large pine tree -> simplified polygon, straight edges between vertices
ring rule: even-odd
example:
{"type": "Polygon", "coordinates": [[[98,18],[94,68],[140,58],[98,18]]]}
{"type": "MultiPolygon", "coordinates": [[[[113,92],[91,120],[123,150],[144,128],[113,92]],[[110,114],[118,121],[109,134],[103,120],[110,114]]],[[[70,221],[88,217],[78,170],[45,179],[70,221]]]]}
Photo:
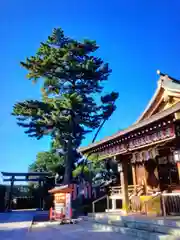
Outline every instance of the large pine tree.
{"type": "Polygon", "coordinates": [[[103,88],[103,82],[107,80],[111,70],[106,62],[105,64],[101,58],[93,56],[98,47],[95,41],[87,40],[80,42],[64,35],[63,30],[59,28],[53,30],[52,35],[48,37],[47,41],[40,44],[40,47],[34,57],[27,58],[25,62],[21,62],[21,65],[28,70],[27,78],[36,83],[40,78],[42,81],[42,101],[35,100],[20,102],[14,104],[13,113],[17,118],[18,124],[26,129],[25,133],[29,136],[39,139],[45,135],[49,134],[52,138],[53,146],[57,147],[61,146],[66,157],[64,181],[65,184],[70,183],[72,176],[72,170],[75,158],[74,153],[76,149],[80,146],[82,140],[85,136],[85,134],[99,128],[111,115],[115,109],[115,102],[118,97],[118,93],[113,92],[104,96],[101,95],[103,88]],[[100,96],[100,102],[98,99],[100,96]]]}

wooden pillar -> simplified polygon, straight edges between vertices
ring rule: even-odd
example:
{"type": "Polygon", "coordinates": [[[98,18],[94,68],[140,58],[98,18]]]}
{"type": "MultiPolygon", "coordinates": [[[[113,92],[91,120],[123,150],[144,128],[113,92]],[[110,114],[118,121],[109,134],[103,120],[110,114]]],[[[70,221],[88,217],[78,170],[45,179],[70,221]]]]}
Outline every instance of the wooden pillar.
{"type": "Polygon", "coordinates": [[[159,175],[158,166],[157,159],[155,159],[155,161],[157,165],[154,171],[154,173],[158,181],[158,183],[157,190],[160,191],[160,186],[159,175]]]}
{"type": "Polygon", "coordinates": [[[122,205],[123,211],[124,209],[127,214],[129,205],[128,188],[128,180],[127,167],[128,161],[123,161],[122,164],[122,168],[120,172],[121,185],[122,189],[122,203],[123,207],[122,205]]]}
{"type": "MultiPolygon", "coordinates": [[[[175,149],[177,149],[173,152],[173,156],[174,162],[175,162],[177,167],[179,180],[179,185],[180,183],[180,134],[178,131],[178,136],[177,141],[175,145],[175,149]]],[[[178,117],[179,115],[178,121],[180,118],[180,111],[179,113],[178,117]]],[[[180,129],[180,125],[179,125],[175,127],[179,127],[177,128],[180,129]]]]}
{"type": "Polygon", "coordinates": [[[175,146],[176,150],[173,154],[174,160],[176,162],[177,166],[178,173],[179,179],[179,184],[180,182],[180,111],[179,111],[175,113],[174,112],[174,116],[176,120],[176,126],[175,124],[176,134],[176,138],[177,140],[175,146]]]}
{"type": "Polygon", "coordinates": [[[144,194],[146,195],[148,191],[147,182],[147,173],[145,167],[145,163],[143,163],[144,171],[144,177],[143,181],[144,187],[144,194]]]}
{"type": "Polygon", "coordinates": [[[132,164],[132,173],[133,181],[133,185],[137,185],[136,177],[136,173],[135,164],[132,164]]]}
{"type": "Polygon", "coordinates": [[[177,162],[177,166],[179,179],[179,184],[180,182],[180,162],[177,162]]]}
{"type": "Polygon", "coordinates": [[[112,199],[112,209],[115,210],[116,210],[116,199],[112,199]]]}

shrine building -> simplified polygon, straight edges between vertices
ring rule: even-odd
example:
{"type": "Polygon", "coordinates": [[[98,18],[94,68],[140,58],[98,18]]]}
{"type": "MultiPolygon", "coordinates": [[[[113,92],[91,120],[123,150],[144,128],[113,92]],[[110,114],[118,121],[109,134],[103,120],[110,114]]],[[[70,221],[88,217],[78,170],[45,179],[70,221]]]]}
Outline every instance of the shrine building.
{"type": "MultiPolygon", "coordinates": [[[[135,191],[137,196],[138,195],[150,196],[157,193],[170,192],[172,193],[180,191],[180,81],[159,72],[159,79],[157,83],[157,88],[152,98],[143,112],[139,117],[135,123],[128,128],[120,131],[113,135],[91,144],[86,147],[80,148],[80,152],[85,156],[92,155],[100,160],[114,159],[117,161],[119,169],[121,182],[120,191],[114,191],[114,196],[109,196],[114,199],[122,198],[127,207],[131,196],[135,191]],[[130,195],[130,189],[132,189],[130,195]]],[[[113,208],[117,208],[114,204],[113,208]]]]}

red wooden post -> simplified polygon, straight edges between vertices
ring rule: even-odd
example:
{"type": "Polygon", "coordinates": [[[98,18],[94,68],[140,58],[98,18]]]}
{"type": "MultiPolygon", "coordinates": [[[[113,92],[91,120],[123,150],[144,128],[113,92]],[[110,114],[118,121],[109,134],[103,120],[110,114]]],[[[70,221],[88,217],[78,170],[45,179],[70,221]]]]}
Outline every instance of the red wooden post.
{"type": "Polygon", "coordinates": [[[52,214],[52,206],[49,211],[49,218],[51,221],[53,217],[52,214]]]}
{"type": "Polygon", "coordinates": [[[70,210],[70,218],[72,218],[72,207],[70,210]]]}

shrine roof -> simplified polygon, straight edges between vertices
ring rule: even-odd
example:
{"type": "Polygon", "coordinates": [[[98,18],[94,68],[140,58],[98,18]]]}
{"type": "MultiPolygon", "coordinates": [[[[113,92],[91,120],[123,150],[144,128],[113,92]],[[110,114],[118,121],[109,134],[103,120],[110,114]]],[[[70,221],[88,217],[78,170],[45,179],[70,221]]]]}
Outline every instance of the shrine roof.
{"type": "Polygon", "coordinates": [[[145,110],[136,123],[135,123],[128,128],[120,131],[113,135],[105,138],[99,141],[89,145],[87,147],[83,147],[79,148],[80,153],[84,153],[87,151],[91,149],[99,146],[103,144],[116,139],[132,132],[138,129],[157,121],[169,116],[180,110],[180,81],[161,73],[159,73],[160,77],[158,81],[158,87],[154,95],[145,110]],[[160,105],[161,106],[162,102],[165,102],[165,98],[167,98],[167,96],[174,96],[179,98],[178,102],[176,102],[170,107],[164,110],[165,109],[158,109],[160,105]]]}
{"type": "Polygon", "coordinates": [[[48,192],[52,194],[61,193],[71,193],[72,192],[72,188],[67,185],[64,185],[55,187],[54,188],[49,190],[48,192]]]}
{"type": "Polygon", "coordinates": [[[148,118],[156,112],[159,106],[162,102],[166,98],[169,96],[176,96],[180,97],[180,81],[173,78],[167,75],[162,73],[159,71],[156,72],[160,75],[160,77],[157,83],[157,88],[153,96],[149,102],[147,106],[136,122],[136,123],[140,121],[148,118]]]}

